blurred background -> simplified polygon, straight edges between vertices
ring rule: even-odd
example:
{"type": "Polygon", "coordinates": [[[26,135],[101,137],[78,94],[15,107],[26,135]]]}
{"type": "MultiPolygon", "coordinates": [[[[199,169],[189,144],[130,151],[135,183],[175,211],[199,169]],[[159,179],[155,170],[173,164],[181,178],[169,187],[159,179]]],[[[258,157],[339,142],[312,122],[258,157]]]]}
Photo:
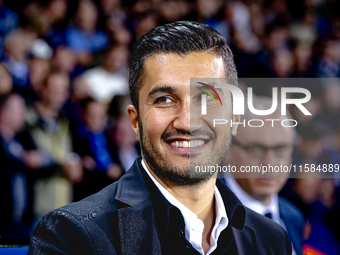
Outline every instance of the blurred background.
{"type": "MultiPolygon", "coordinates": [[[[210,25],[225,37],[233,52],[239,77],[304,78],[333,78],[326,81],[302,85],[312,92],[312,98],[306,107],[313,114],[308,118],[291,108],[292,116],[298,121],[296,144],[293,155],[293,163],[340,164],[340,82],[335,78],[340,78],[340,2],[333,0],[262,0],[255,1],[197,0],[78,0],[30,0],[18,1],[0,0],[0,191],[1,196],[0,225],[0,237],[5,238],[28,238],[38,220],[47,212],[68,203],[79,200],[98,191],[121,177],[140,153],[125,107],[131,102],[128,95],[128,58],[135,41],[151,29],[159,25],[179,20],[192,20],[210,25]]],[[[301,209],[307,219],[313,222],[305,230],[305,244],[321,254],[340,254],[340,197],[339,180],[330,175],[329,178],[290,179],[281,193],[301,209]]],[[[267,86],[259,87],[254,91],[260,95],[272,95],[267,86]]],[[[247,84],[240,84],[244,89],[247,84]]]]}

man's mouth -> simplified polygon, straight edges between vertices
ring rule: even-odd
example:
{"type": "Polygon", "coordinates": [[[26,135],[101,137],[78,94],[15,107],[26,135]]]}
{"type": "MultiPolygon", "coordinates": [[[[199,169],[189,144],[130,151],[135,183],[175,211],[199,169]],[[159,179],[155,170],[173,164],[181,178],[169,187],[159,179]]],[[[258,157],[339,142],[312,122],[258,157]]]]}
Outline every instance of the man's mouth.
{"type": "Polygon", "coordinates": [[[205,144],[207,142],[204,140],[192,140],[188,141],[174,141],[170,143],[171,146],[179,148],[194,148],[199,147],[205,144]]]}

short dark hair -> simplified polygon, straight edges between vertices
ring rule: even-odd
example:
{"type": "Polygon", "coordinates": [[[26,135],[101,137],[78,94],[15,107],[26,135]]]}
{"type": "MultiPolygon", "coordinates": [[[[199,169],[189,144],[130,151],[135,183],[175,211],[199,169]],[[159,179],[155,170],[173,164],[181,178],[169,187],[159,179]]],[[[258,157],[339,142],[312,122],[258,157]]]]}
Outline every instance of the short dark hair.
{"type": "Polygon", "coordinates": [[[157,54],[168,53],[175,53],[179,55],[184,55],[195,52],[202,52],[207,51],[222,57],[227,78],[237,79],[237,73],[233,59],[233,55],[230,49],[227,45],[225,38],[218,32],[209,26],[195,22],[183,21],[176,22],[157,27],[145,34],[136,42],[131,55],[129,63],[129,90],[132,103],[138,111],[139,107],[138,103],[139,103],[138,95],[143,83],[142,77],[144,64],[146,59],[157,54]]]}
{"type": "Polygon", "coordinates": [[[83,115],[86,111],[88,106],[92,103],[101,103],[97,101],[94,98],[90,97],[86,97],[86,98],[80,101],[79,106],[80,109],[83,115]]]}

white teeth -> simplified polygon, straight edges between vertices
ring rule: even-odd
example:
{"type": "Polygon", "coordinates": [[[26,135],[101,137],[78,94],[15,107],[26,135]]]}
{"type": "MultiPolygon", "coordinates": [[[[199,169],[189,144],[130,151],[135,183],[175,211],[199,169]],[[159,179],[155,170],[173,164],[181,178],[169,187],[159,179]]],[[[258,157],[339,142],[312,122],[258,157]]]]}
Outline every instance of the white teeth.
{"type": "Polygon", "coordinates": [[[171,143],[171,146],[181,148],[193,148],[201,146],[205,143],[203,140],[193,140],[191,141],[176,141],[171,143]]]}

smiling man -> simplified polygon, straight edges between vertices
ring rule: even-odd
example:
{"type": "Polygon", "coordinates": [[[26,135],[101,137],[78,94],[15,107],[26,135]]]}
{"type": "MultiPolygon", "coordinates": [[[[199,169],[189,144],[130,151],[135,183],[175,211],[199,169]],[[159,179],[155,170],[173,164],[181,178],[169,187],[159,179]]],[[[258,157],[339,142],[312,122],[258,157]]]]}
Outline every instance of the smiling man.
{"type": "MultiPolygon", "coordinates": [[[[133,105],[128,107],[132,127],[140,141],[142,155],[121,179],[98,193],[79,202],[58,209],[46,215],[38,225],[31,239],[29,254],[158,254],[291,254],[290,241],[282,228],[270,220],[244,207],[230,190],[222,183],[209,175],[192,178],[190,171],[192,165],[222,164],[227,156],[232,135],[236,135],[236,126],[213,127],[211,120],[215,113],[221,118],[238,120],[238,116],[232,116],[231,96],[228,91],[218,91],[224,104],[209,115],[200,115],[201,93],[198,82],[192,89],[190,78],[198,78],[237,79],[236,72],[231,51],[227,46],[224,37],[208,26],[196,23],[181,21],[153,29],[138,40],[130,59],[130,92],[133,105]]],[[[209,108],[214,107],[210,100],[207,104],[209,108]]]]}

